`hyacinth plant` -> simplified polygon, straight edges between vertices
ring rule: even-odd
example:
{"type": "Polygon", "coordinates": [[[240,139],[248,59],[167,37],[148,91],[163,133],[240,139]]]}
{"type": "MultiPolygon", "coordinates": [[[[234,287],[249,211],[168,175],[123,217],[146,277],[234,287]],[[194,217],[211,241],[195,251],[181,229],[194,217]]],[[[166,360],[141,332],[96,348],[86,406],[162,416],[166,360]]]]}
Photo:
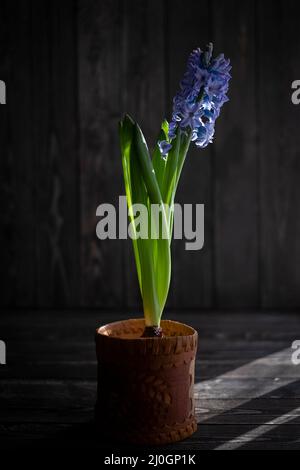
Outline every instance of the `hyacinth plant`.
{"type": "Polygon", "coordinates": [[[164,121],[153,153],[150,155],[145,139],[138,124],[126,114],[122,120],[119,127],[124,179],[131,226],[134,232],[133,245],[139,283],[142,298],[146,326],[144,336],[162,336],[160,321],[169,290],[171,273],[171,241],[173,229],[173,212],[175,196],[180,176],[189,147],[193,141],[198,148],[205,148],[213,139],[215,128],[215,122],[219,115],[222,105],[228,100],[227,95],[230,77],[230,61],[225,59],[223,54],[213,58],[213,47],[210,42],[204,52],[199,48],[193,51],[188,60],[187,69],[180,84],[180,89],[173,101],[173,114],[170,122],[164,121]],[[139,233],[141,218],[131,208],[137,204],[142,204],[147,207],[148,218],[147,223],[148,237],[140,238],[139,233]],[[161,222],[158,227],[151,227],[151,208],[153,204],[159,205],[161,212],[161,222]],[[157,236],[153,237],[153,230],[157,236]]]}

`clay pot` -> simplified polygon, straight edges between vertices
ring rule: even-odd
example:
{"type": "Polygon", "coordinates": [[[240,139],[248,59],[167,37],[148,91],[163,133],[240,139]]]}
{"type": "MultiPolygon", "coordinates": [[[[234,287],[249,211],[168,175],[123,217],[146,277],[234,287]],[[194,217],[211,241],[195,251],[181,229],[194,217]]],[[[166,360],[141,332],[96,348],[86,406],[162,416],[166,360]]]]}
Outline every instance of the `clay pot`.
{"type": "Polygon", "coordinates": [[[96,347],[98,363],[98,389],[96,409],[96,419],[105,435],[115,440],[119,440],[134,444],[142,444],[147,445],[172,443],[186,438],[194,433],[197,428],[195,416],[193,388],[194,383],[195,358],[197,347],[197,333],[193,328],[177,322],[165,320],[160,323],[164,334],[164,338],[141,338],[145,327],[144,319],[136,319],[113,323],[103,326],[96,331],[96,347]]]}

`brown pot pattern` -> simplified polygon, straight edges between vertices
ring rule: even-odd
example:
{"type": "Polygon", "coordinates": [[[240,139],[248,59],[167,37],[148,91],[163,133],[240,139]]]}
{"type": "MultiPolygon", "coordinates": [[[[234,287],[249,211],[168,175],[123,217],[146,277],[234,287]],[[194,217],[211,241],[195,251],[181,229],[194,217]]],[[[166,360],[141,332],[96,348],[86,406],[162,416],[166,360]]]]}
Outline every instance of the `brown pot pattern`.
{"type": "Polygon", "coordinates": [[[194,432],[197,427],[195,418],[193,393],[194,379],[195,357],[197,346],[197,333],[191,328],[183,324],[166,320],[162,322],[162,327],[166,336],[162,338],[139,338],[144,328],[144,320],[130,320],[108,325],[97,330],[96,343],[98,362],[98,396],[96,408],[96,416],[100,426],[105,423],[105,433],[116,439],[121,439],[131,443],[150,444],[164,444],[186,438],[194,432]]]}

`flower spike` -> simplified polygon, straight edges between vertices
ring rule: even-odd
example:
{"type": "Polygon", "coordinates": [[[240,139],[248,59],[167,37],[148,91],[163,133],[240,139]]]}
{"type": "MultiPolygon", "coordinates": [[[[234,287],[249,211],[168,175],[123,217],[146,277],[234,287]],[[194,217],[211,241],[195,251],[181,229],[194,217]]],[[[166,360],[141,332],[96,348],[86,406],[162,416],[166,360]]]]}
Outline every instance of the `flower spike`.
{"type": "Polygon", "coordinates": [[[191,140],[195,142],[196,146],[202,148],[206,147],[213,139],[215,122],[219,115],[221,107],[228,100],[227,93],[229,87],[230,73],[231,68],[229,60],[225,59],[223,53],[213,59],[213,44],[209,42],[204,53],[199,47],[190,54],[187,65],[187,69],[180,84],[180,90],[175,97],[173,101],[173,110],[172,119],[169,125],[168,141],[164,141],[160,142],[160,149],[163,156],[167,155],[171,148],[171,143],[179,129],[191,135],[191,140]]]}

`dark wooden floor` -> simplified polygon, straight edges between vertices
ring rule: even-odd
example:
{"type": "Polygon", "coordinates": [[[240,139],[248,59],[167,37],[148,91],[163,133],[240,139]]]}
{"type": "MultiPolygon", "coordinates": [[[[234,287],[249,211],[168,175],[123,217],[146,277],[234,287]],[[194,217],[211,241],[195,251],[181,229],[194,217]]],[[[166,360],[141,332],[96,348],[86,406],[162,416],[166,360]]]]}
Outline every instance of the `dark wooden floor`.
{"type": "MultiPolygon", "coordinates": [[[[190,439],[168,447],[168,450],[207,449],[300,449],[300,367],[291,363],[291,343],[300,337],[300,315],[285,313],[208,313],[198,314],[185,312],[166,316],[189,323],[198,329],[200,342],[196,368],[196,383],[195,390],[199,425],[197,433],[190,439]]],[[[0,319],[0,339],[7,343],[7,365],[0,365],[0,447],[38,446],[75,446],[119,449],[118,444],[105,442],[95,430],[93,422],[93,411],[96,389],[96,362],[94,348],[94,330],[99,324],[120,319],[121,315],[100,313],[95,311],[65,312],[42,311],[3,312],[0,319]]]]}

